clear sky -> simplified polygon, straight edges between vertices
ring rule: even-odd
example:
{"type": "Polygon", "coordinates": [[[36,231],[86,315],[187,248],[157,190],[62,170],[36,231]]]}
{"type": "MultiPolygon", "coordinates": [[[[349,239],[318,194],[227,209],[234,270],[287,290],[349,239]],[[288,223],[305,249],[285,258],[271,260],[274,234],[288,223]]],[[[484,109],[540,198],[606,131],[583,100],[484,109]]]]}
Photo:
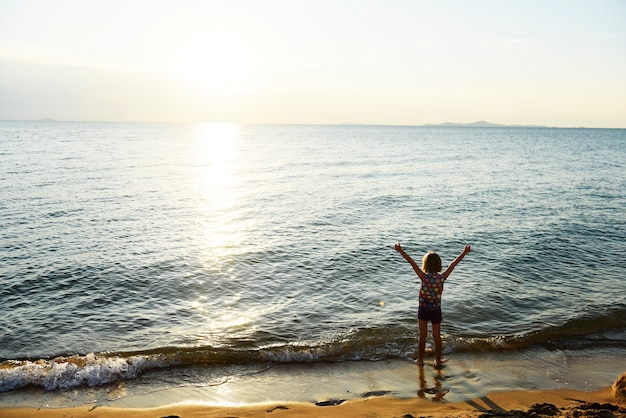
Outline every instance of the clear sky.
{"type": "Polygon", "coordinates": [[[416,125],[428,123],[489,121],[494,123],[626,128],[626,0],[494,0],[488,1],[352,0],[222,0],[218,1],[98,0],[0,0],[0,119],[38,119],[47,117],[62,120],[271,123],[351,123],[416,125]]]}

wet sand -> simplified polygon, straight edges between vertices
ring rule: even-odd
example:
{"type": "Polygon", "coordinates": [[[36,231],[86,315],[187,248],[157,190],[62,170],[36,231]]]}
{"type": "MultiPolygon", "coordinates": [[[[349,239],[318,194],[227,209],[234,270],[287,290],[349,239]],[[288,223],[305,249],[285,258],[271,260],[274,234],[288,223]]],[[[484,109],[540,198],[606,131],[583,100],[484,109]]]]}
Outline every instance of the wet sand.
{"type": "Polygon", "coordinates": [[[204,384],[196,374],[190,384],[181,384],[180,376],[188,374],[190,370],[173,369],[148,373],[135,381],[125,381],[106,387],[76,389],[63,392],[34,389],[2,394],[0,398],[0,417],[88,417],[92,418],[127,417],[299,417],[441,417],[550,416],[615,417],[626,416],[626,376],[625,357],[613,352],[608,355],[596,350],[588,354],[536,351],[491,354],[456,355],[440,371],[429,365],[421,367],[406,361],[357,362],[273,365],[267,369],[245,374],[235,374],[221,381],[210,380],[209,369],[204,370],[204,384]],[[159,388],[156,382],[174,382],[178,384],[165,383],[159,388]]]}
{"type": "Polygon", "coordinates": [[[47,417],[56,418],[79,417],[100,418],[123,417],[151,418],[162,417],[174,418],[215,417],[373,417],[412,417],[427,416],[436,417],[557,416],[617,417],[626,415],[626,406],[620,406],[615,397],[612,388],[606,388],[599,391],[590,392],[570,390],[536,391],[514,391],[495,393],[468,401],[451,403],[437,402],[423,398],[403,399],[387,396],[348,400],[337,405],[330,402],[320,405],[308,403],[282,403],[256,404],[240,406],[213,406],[198,404],[184,404],[170,405],[158,408],[115,408],[103,406],[86,406],[70,408],[40,408],[0,409],[0,416],[20,418],[31,417],[47,417]]]}

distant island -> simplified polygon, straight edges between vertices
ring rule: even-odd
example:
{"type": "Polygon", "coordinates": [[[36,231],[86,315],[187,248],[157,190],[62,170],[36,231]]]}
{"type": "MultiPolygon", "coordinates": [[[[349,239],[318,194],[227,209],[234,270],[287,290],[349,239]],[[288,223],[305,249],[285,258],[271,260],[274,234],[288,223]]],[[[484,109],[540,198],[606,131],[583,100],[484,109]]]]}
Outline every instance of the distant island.
{"type": "Polygon", "coordinates": [[[536,125],[516,125],[496,124],[484,121],[476,121],[478,122],[466,123],[453,123],[447,122],[439,124],[431,124],[419,125],[425,127],[507,127],[530,128],[548,128],[548,126],[536,125]]]}
{"type": "MultiPolygon", "coordinates": [[[[542,125],[538,125],[506,124],[500,124],[492,123],[485,121],[475,121],[477,122],[465,123],[456,123],[448,122],[436,124],[428,123],[430,124],[414,125],[393,125],[379,124],[376,126],[404,126],[427,127],[476,127],[480,128],[489,127],[516,128],[551,128],[550,126],[542,125]]],[[[338,125],[345,126],[370,126],[370,124],[343,122],[338,125]]]]}

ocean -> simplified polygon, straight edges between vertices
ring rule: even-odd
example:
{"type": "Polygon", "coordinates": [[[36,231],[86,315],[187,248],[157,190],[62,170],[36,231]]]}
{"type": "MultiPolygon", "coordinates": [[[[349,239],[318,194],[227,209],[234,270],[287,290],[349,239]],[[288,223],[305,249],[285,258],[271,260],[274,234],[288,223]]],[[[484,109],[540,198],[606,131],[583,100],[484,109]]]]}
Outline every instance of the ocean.
{"type": "Polygon", "coordinates": [[[236,369],[256,373],[276,365],[324,365],[348,362],[412,361],[417,348],[417,297],[420,280],[393,247],[398,241],[418,263],[427,251],[438,251],[446,267],[468,242],[473,248],[448,279],[442,299],[444,354],[528,352],[533,350],[581,352],[591,348],[618,355],[626,354],[626,129],[574,129],[550,128],[176,124],[2,121],[0,129],[0,392],[38,391],[59,393],[140,381],[151,373],[167,373],[169,385],[218,383],[236,369]],[[197,378],[210,368],[210,380],[197,378]]]}

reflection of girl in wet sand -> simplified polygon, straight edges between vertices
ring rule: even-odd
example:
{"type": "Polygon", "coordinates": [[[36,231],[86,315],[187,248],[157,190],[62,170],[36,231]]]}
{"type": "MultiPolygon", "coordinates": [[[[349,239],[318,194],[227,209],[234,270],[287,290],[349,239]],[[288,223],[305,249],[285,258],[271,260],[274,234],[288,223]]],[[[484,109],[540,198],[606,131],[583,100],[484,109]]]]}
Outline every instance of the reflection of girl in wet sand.
{"type": "Polygon", "coordinates": [[[432,401],[439,402],[443,401],[444,396],[449,392],[449,389],[443,387],[442,382],[444,378],[441,374],[441,370],[440,369],[436,371],[437,375],[434,376],[434,380],[435,386],[430,388],[428,387],[424,373],[424,368],[420,366],[419,371],[420,388],[417,393],[419,397],[427,399],[426,394],[430,395],[434,395],[431,399],[432,401]]]}
{"type": "Polygon", "coordinates": [[[441,275],[442,265],[441,259],[437,253],[429,252],[423,257],[421,269],[415,262],[403,249],[398,242],[394,248],[409,262],[420,279],[421,283],[419,298],[418,318],[419,322],[419,340],[418,357],[417,361],[418,365],[424,365],[423,360],[428,329],[428,322],[432,322],[432,334],[435,345],[435,367],[441,367],[442,363],[441,355],[442,351],[442,343],[440,329],[442,320],[441,303],[441,298],[444,283],[455,267],[471,249],[469,244],[466,245],[463,252],[454,260],[441,275]]]}

